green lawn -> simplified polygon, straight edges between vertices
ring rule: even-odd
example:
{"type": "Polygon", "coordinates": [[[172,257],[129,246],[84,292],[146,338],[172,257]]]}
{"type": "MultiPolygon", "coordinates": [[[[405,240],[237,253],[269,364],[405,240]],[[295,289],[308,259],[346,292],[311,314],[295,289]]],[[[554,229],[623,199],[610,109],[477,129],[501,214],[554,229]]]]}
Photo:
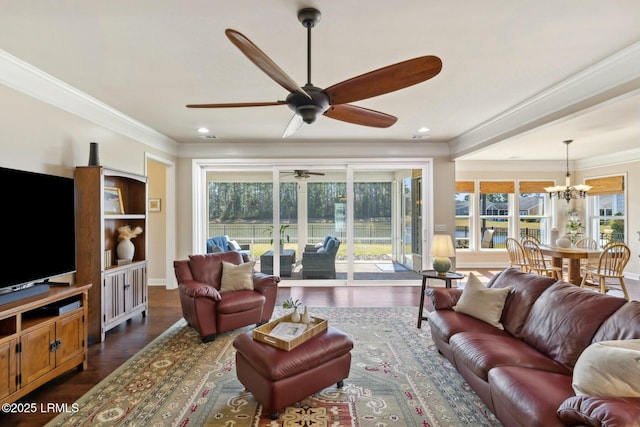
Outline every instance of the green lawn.
{"type": "MultiPolygon", "coordinates": [[[[356,244],[354,248],[355,254],[363,256],[369,256],[373,257],[378,256],[387,255],[391,253],[391,244],[356,244]]],[[[255,256],[259,256],[265,252],[272,249],[272,246],[267,243],[256,243],[251,248],[252,254],[255,256]]],[[[341,257],[346,257],[347,251],[347,245],[341,244],[337,255],[341,257]]],[[[283,246],[287,249],[297,250],[297,244],[293,243],[287,243],[283,246]]]]}

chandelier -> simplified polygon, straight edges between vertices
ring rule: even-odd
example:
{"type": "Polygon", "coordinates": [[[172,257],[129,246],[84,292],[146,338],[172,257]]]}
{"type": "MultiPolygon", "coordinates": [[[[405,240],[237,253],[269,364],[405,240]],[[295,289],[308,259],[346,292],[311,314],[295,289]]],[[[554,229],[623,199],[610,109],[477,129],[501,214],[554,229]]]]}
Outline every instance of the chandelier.
{"type": "Polygon", "coordinates": [[[551,197],[556,196],[559,200],[564,199],[569,203],[572,199],[583,198],[587,197],[587,192],[593,187],[591,186],[583,184],[572,186],[570,181],[569,162],[569,145],[573,140],[566,140],[562,142],[566,145],[566,172],[565,185],[561,186],[545,187],[544,189],[549,193],[551,197]]]}

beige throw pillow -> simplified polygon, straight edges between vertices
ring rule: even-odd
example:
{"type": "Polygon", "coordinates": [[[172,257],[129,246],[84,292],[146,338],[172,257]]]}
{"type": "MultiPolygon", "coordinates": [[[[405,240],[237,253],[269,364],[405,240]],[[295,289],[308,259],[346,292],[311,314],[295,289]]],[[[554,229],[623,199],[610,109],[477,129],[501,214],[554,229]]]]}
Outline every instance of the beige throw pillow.
{"type": "Polygon", "coordinates": [[[640,339],[624,340],[605,341],[594,343],[585,349],[579,357],[574,367],[572,385],[576,395],[585,395],[607,397],[640,397],[640,339]]]}
{"type": "Polygon", "coordinates": [[[222,293],[230,291],[245,290],[254,290],[253,281],[253,270],[255,261],[245,263],[238,265],[224,261],[222,263],[223,267],[221,281],[221,287],[220,292],[222,293]]]}
{"type": "Polygon", "coordinates": [[[507,297],[511,290],[511,287],[499,288],[486,288],[478,278],[471,272],[462,294],[457,304],[453,306],[453,310],[474,317],[500,329],[504,329],[503,325],[499,322],[504,306],[507,297]]]}

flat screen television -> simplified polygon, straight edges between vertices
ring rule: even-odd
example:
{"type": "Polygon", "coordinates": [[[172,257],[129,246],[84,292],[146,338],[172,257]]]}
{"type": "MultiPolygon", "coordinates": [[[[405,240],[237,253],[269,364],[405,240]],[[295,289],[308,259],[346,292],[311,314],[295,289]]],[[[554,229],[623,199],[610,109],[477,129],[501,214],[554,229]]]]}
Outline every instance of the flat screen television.
{"type": "MultiPolygon", "coordinates": [[[[46,174],[23,171],[0,167],[0,187],[4,196],[0,216],[0,223],[4,228],[2,267],[0,274],[0,299],[0,303],[20,299],[4,296],[9,293],[17,294],[22,291],[43,283],[48,283],[51,278],[76,272],[75,200],[74,179],[46,174]]],[[[34,294],[38,291],[23,292],[34,294]]]]}

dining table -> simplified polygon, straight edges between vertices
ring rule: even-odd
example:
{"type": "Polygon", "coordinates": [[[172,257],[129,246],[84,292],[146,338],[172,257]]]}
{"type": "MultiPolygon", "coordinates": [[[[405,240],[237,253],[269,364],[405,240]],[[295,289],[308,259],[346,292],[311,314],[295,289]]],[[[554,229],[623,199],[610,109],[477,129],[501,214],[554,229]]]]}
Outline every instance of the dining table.
{"type": "Polygon", "coordinates": [[[568,259],[568,281],[573,284],[580,285],[582,280],[580,268],[580,263],[581,259],[598,259],[603,250],[599,249],[589,249],[573,247],[564,247],[544,245],[538,245],[543,255],[552,257],[552,265],[558,267],[562,268],[564,259],[568,259]]]}

